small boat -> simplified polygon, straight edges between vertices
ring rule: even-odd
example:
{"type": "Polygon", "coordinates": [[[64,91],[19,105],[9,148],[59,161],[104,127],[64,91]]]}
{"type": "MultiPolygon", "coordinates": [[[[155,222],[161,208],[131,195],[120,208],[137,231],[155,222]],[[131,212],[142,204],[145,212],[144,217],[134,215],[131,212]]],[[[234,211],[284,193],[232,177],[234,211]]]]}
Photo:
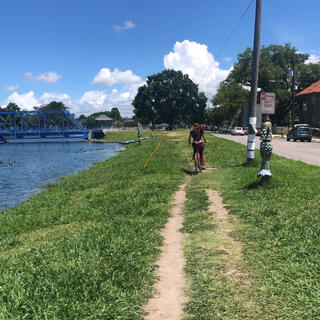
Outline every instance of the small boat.
{"type": "Polygon", "coordinates": [[[139,139],[134,139],[136,140],[132,140],[120,142],[120,144],[125,145],[127,145],[133,143],[139,142],[139,139]]]}

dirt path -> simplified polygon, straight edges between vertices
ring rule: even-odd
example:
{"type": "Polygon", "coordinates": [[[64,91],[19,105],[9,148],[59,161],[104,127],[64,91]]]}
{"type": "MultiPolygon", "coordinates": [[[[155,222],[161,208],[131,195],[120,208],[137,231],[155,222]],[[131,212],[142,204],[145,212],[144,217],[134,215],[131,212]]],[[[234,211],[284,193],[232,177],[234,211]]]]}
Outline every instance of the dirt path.
{"type": "Polygon", "coordinates": [[[224,273],[226,277],[234,283],[242,282],[247,285],[249,280],[245,279],[247,275],[242,269],[242,260],[243,256],[242,251],[242,247],[241,243],[232,238],[229,233],[233,231],[233,227],[229,220],[229,212],[225,209],[222,198],[217,191],[208,189],[206,192],[208,196],[210,204],[209,207],[209,212],[215,213],[215,215],[217,226],[217,231],[220,235],[221,239],[224,240],[225,245],[221,245],[220,250],[225,251],[228,255],[228,260],[225,267],[224,273]]]}
{"type": "Polygon", "coordinates": [[[185,285],[184,271],[185,259],[183,255],[182,244],[184,236],[180,231],[183,226],[183,206],[186,199],[186,195],[185,188],[189,180],[186,183],[180,186],[180,189],[176,193],[172,205],[171,215],[162,233],[164,240],[164,244],[162,248],[162,254],[160,258],[157,262],[159,279],[155,286],[156,293],[155,297],[151,298],[144,310],[149,314],[144,318],[147,320],[163,320],[165,319],[176,320],[180,319],[183,311],[183,307],[186,302],[186,298],[183,293],[183,289],[185,285]]]}

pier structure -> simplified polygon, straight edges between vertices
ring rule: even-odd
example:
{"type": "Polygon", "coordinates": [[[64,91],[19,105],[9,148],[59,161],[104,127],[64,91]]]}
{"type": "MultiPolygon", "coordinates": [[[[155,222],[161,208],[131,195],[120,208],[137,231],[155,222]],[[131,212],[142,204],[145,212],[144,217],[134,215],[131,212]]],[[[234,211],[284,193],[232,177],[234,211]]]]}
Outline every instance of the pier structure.
{"type": "Polygon", "coordinates": [[[63,110],[43,110],[39,111],[0,111],[0,140],[27,139],[39,139],[62,138],[77,138],[88,139],[88,130],[84,129],[81,124],[77,121],[69,111],[63,110]]]}

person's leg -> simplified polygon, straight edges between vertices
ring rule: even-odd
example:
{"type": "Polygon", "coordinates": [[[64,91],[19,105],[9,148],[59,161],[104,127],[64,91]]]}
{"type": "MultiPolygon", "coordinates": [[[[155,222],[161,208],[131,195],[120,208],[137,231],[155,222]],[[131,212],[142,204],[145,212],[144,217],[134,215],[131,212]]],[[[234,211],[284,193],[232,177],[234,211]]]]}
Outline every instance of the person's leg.
{"type": "Polygon", "coordinates": [[[196,159],[195,158],[195,150],[196,144],[194,143],[192,143],[193,151],[193,153],[192,160],[196,159]]]}
{"type": "Polygon", "coordinates": [[[204,148],[202,144],[201,145],[199,149],[200,157],[201,165],[204,166],[205,166],[204,155],[204,148]]]}

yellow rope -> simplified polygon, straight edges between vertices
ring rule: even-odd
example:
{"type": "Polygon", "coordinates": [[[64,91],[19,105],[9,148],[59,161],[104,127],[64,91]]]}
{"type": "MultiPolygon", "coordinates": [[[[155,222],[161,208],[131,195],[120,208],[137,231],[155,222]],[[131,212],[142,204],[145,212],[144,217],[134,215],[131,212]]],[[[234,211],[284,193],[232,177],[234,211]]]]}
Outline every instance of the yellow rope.
{"type": "Polygon", "coordinates": [[[162,137],[162,138],[155,150],[153,151],[149,158],[144,165],[144,167],[145,169],[152,158],[153,156],[157,151],[164,140],[166,136],[168,133],[167,131],[162,137]]]}

